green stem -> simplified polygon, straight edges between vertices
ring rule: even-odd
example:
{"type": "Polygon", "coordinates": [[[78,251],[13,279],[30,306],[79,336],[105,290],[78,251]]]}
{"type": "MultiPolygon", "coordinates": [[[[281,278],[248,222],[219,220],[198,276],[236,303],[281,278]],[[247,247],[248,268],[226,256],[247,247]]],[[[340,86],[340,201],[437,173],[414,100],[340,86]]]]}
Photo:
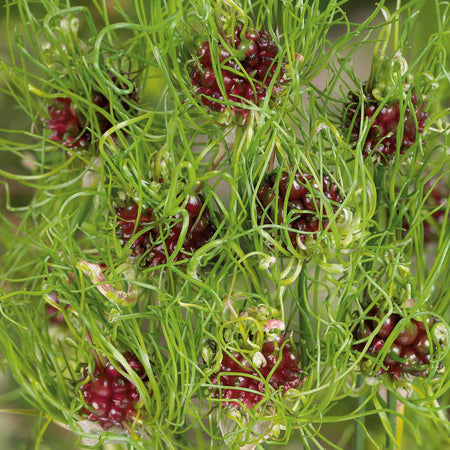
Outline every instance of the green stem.
{"type": "Polygon", "coordinates": [[[308,301],[307,299],[306,290],[307,292],[306,283],[306,278],[305,274],[306,268],[306,264],[304,264],[301,271],[297,281],[297,293],[299,300],[299,320],[300,338],[303,342],[303,348],[300,354],[301,366],[302,368],[306,367],[308,363],[307,354],[311,352],[312,348],[311,343],[311,325],[310,318],[307,312],[307,308],[302,306],[308,301]]]}
{"type": "MultiPolygon", "coordinates": [[[[376,190],[377,196],[377,203],[380,205],[387,200],[385,195],[386,189],[386,170],[385,166],[381,164],[377,164],[375,168],[374,178],[374,182],[376,190]]],[[[386,207],[384,206],[379,208],[377,220],[378,224],[378,230],[374,229],[371,231],[384,231],[386,228],[388,220],[387,215],[386,207]]],[[[381,245],[384,243],[382,241],[381,245]]]]}
{"type": "Polygon", "coordinates": [[[71,232],[72,236],[76,236],[75,235],[78,231],[80,226],[83,222],[90,210],[92,205],[93,199],[93,197],[91,194],[82,200],[80,207],[77,212],[72,223],[71,228],[71,232]]]}
{"type": "MultiPolygon", "coordinates": [[[[396,444],[395,440],[397,423],[397,415],[389,411],[389,419],[393,437],[394,435],[394,439],[388,436],[388,443],[387,448],[392,450],[396,450],[396,444]]],[[[397,398],[391,390],[387,390],[387,397],[388,407],[390,411],[397,411],[397,398]]]]}
{"type": "MultiPolygon", "coordinates": [[[[394,36],[393,49],[393,53],[394,53],[398,50],[399,46],[399,25],[400,17],[397,17],[394,26],[394,36]]],[[[396,11],[398,11],[401,7],[401,0],[397,0],[396,11]]]]}
{"type": "MultiPolygon", "coordinates": [[[[365,434],[364,430],[365,420],[365,416],[362,416],[355,424],[356,429],[355,432],[355,450],[365,450],[365,434]]],[[[357,401],[357,408],[358,412],[363,413],[366,409],[365,399],[365,395],[361,395],[357,401]]],[[[358,386],[362,386],[365,379],[364,375],[360,374],[358,377],[358,386]]]]}

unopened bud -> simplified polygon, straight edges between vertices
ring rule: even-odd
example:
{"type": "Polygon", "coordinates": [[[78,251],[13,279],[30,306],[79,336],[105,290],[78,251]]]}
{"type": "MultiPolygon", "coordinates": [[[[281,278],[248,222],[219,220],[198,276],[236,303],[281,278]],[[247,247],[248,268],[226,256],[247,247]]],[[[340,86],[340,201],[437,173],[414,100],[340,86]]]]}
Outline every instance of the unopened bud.
{"type": "Polygon", "coordinates": [[[204,345],[201,350],[201,354],[202,358],[207,365],[209,365],[213,355],[212,349],[204,345]]]}
{"type": "Polygon", "coordinates": [[[60,21],[60,26],[62,30],[66,33],[70,33],[77,34],[79,26],[79,22],[78,18],[73,18],[69,20],[66,16],[60,21]]]}
{"type": "Polygon", "coordinates": [[[267,362],[263,354],[259,351],[257,351],[253,356],[252,361],[255,367],[259,368],[261,367],[265,367],[267,364],[267,362]]]}
{"type": "Polygon", "coordinates": [[[448,330],[445,324],[444,324],[440,322],[433,325],[433,326],[431,331],[432,335],[440,345],[444,346],[448,345],[449,336],[448,335],[448,330]]]}
{"type": "Polygon", "coordinates": [[[262,270],[266,270],[270,268],[277,262],[277,258],[273,256],[266,256],[262,258],[261,257],[259,264],[259,269],[262,270]]]}

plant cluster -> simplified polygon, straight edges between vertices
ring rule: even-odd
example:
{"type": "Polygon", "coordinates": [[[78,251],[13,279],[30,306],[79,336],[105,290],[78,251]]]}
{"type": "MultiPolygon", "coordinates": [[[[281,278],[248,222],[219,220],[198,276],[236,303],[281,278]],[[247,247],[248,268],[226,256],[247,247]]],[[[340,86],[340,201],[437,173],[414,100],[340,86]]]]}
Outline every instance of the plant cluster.
{"type": "MultiPolygon", "coordinates": [[[[201,102],[213,110],[224,113],[226,109],[225,98],[236,103],[251,104],[258,104],[266,98],[267,90],[270,86],[271,95],[281,94],[283,84],[287,83],[285,66],[286,60],[276,61],[279,56],[279,50],[265,29],[259,31],[253,28],[247,28],[244,32],[243,25],[235,24],[233,33],[229,36],[225,36],[224,44],[217,43],[219,55],[218,60],[214,61],[214,54],[211,56],[211,48],[208,40],[199,44],[197,66],[193,68],[191,75],[191,83],[197,87],[196,94],[201,96],[201,102]],[[217,78],[214,67],[221,62],[221,73],[217,78]],[[219,87],[219,79],[223,84],[223,88],[219,87]]],[[[231,111],[235,114],[238,110],[242,116],[242,122],[245,123],[248,115],[248,110],[231,105],[231,111]]]]}
{"type": "MultiPolygon", "coordinates": [[[[344,1],[216,0],[136,0],[126,7],[120,2],[91,2],[85,7],[55,0],[42,2],[41,10],[28,0],[5,1],[10,32],[10,62],[1,62],[1,88],[26,112],[31,129],[1,130],[0,151],[17,156],[28,172],[0,171],[6,187],[11,180],[35,189],[30,204],[19,209],[7,201],[19,224],[2,216],[4,253],[0,277],[0,353],[35,414],[72,430],[83,444],[100,445],[111,440],[135,448],[190,448],[199,445],[251,448],[297,440],[306,448],[348,448],[351,439],[359,449],[378,432],[364,421],[376,417],[386,433],[380,444],[401,447],[402,438],[420,444],[427,427],[449,429],[443,406],[448,395],[448,272],[450,237],[448,230],[448,151],[446,43],[450,10],[447,2],[409,0],[388,9],[383,1],[373,6],[364,21],[354,24],[347,15],[344,1]],[[369,79],[360,79],[352,61],[375,43],[369,79]],[[415,52],[412,33],[429,13],[435,27],[415,52]],[[348,433],[331,437],[326,424],[351,423],[348,433]],[[423,421],[425,431],[413,421],[423,421]]],[[[436,446],[447,438],[432,432],[436,446]]]]}
{"type": "MultiPolygon", "coordinates": [[[[89,381],[81,387],[81,390],[87,406],[85,410],[89,420],[99,422],[103,429],[108,429],[115,425],[121,427],[125,421],[133,421],[136,415],[135,406],[139,399],[139,397],[136,386],[129,380],[123,377],[113,365],[108,361],[105,365],[100,360],[91,376],[86,370],[85,379],[89,377],[89,381]]],[[[137,373],[141,378],[146,378],[145,371],[141,363],[131,354],[126,354],[125,357],[127,362],[133,371],[137,373]]]]}
{"type": "Polygon", "coordinates": [[[180,212],[173,217],[174,223],[170,228],[168,236],[158,227],[148,229],[149,225],[155,222],[151,208],[147,208],[143,213],[139,214],[139,207],[135,202],[128,206],[115,209],[118,219],[116,234],[121,239],[122,247],[130,242],[132,256],[144,255],[146,265],[156,266],[167,263],[167,257],[173,254],[179,242],[182,242],[181,246],[182,252],[178,253],[174,260],[186,259],[190,253],[194,252],[207,243],[213,237],[215,230],[210,219],[210,215],[207,210],[203,211],[203,203],[200,197],[192,194],[187,200],[184,211],[189,216],[187,234],[183,234],[184,238],[180,236],[183,230],[183,218],[180,212]],[[163,242],[158,243],[162,236],[163,242]]]}

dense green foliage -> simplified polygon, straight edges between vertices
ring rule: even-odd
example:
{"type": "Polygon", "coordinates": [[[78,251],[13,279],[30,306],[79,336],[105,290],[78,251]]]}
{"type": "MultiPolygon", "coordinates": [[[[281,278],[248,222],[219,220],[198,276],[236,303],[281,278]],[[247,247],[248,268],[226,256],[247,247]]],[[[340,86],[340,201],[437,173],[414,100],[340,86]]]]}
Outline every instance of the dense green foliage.
{"type": "MultiPolygon", "coordinates": [[[[18,172],[0,167],[3,185],[16,182],[34,189],[33,199],[24,207],[7,206],[21,224],[2,216],[0,283],[0,352],[34,412],[71,429],[79,438],[127,443],[131,448],[180,448],[301,443],[307,448],[348,448],[353,439],[358,446],[402,448],[402,441],[443,446],[449,427],[445,411],[449,379],[443,367],[448,353],[449,261],[448,203],[434,203],[431,186],[448,194],[448,55],[449,4],[440,0],[399,2],[387,9],[383,1],[372,7],[363,21],[354,22],[346,15],[346,1],[213,0],[93,1],[82,7],[76,1],[5,1],[10,56],[0,63],[0,87],[28,117],[25,128],[1,128],[0,159],[14,154],[27,169],[18,172]],[[279,52],[274,59],[275,74],[261,102],[222,99],[223,114],[206,107],[191,81],[193,67],[199,66],[198,45],[208,41],[219,92],[226,92],[219,53],[227,48],[240,74],[242,57],[225,38],[239,26],[267,30],[279,52]],[[250,409],[230,407],[218,394],[212,379],[225,355],[242,354],[255,369],[263,341],[271,337],[265,326],[270,318],[284,322],[286,337],[299,356],[302,383],[284,394],[266,383],[260,406],[250,409]],[[365,94],[365,76],[377,98],[378,111],[396,102],[402,122],[413,108],[413,92],[430,117],[410,147],[398,146],[388,162],[363,153],[372,122],[362,119],[355,137],[348,120],[350,90],[360,98],[359,111],[365,94]],[[101,360],[113,363],[136,385],[141,398],[136,419],[125,426],[103,430],[87,420],[81,390],[85,367],[91,372],[101,360]],[[380,374],[388,348],[411,319],[437,318],[441,335],[426,329],[432,349],[426,376],[380,374]],[[292,175],[286,189],[291,192],[295,172],[312,176],[305,184],[319,228],[299,244],[301,231],[291,229],[296,213],[278,182],[284,173],[292,175]],[[377,331],[362,339],[364,350],[354,348],[362,321],[373,316],[374,306],[402,318],[379,355],[368,352],[377,331]],[[215,233],[208,242],[192,253],[182,246],[191,229],[186,204],[200,192],[215,233]],[[51,136],[52,108],[60,99],[69,99],[87,145],[70,145],[51,136]],[[135,230],[135,237],[125,243],[119,239],[117,207],[137,203],[138,219],[151,209],[153,222],[135,230]],[[152,229],[152,244],[162,244],[167,261],[154,267],[133,252],[133,242],[152,229]],[[275,174],[274,199],[263,205],[259,194],[269,174],[275,174]],[[133,352],[145,368],[146,378],[138,378],[122,355],[133,352]],[[374,50],[372,70],[359,75],[353,61],[374,50]],[[166,247],[168,235],[179,224],[180,238],[173,252],[166,247]],[[433,25],[433,33],[423,32],[419,52],[416,39],[425,16],[433,25]],[[326,196],[325,176],[340,194],[339,202],[326,196]],[[61,323],[50,320],[49,305],[60,313],[61,323]],[[274,88],[280,75],[287,79],[280,93],[274,88]],[[249,112],[245,125],[235,108],[249,112]],[[95,100],[95,96],[108,99],[105,107],[95,100]],[[338,438],[330,427],[340,425],[338,438]]],[[[396,142],[402,142],[404,127],[397,127],[396,142]]],[[[240,75],[255,85],[251,74],[240,75]]]]}

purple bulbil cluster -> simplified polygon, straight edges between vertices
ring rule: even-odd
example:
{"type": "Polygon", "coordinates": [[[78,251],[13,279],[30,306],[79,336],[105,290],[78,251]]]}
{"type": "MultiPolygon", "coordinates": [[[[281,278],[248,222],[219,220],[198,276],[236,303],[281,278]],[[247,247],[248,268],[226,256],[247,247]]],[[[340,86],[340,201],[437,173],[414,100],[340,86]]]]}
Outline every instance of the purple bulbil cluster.
{"type": "MultiPolygon", "coordinates": [[[[220,64],[220,73],[214,72],[212,64],[211,47],[208,41],[201,43],[198,50],[198,61],[191,73],[191,82],[197,88],[195,92],[201,96],[201,101],[213,111],[224,112],[226,108],[223,103],[227,98],[233,102],[245,105],[251,103],[257,104],[266,98],[268,87],[274,81],[271,92],[272,96],[279,94],[287,80],[284,76],[285,72],[285,61],[279,59],[279,49],[265,30],[248,29],[244,31],[242,26],[236,26],[233,37],[227,36],[226,40],[231,47],[230,52],[221,43],[217,44],[218,56],[220,64]],[[221,79],[222,90],[219,86],[218,77],[221,79]]],[[[233,113],[241,112],[244,123],[249,111],[234,104],[231,108],[233,113]]]]}
{"type": "MultiPolygon", "coordinates": [[[[428,333],[433,336],[433,328],[438,323],[436,319],[430,317],[424,321],[412,319],[404,326],[393,343],[390,346],[383,361],[384,368],[379,369],[378,374],[387,373],[399,380],[402,374],[410,374],[414,376],[426,377],[429,371],[431,354],[432,348],[436,354],[437,347],[431,342],[428,333]]],[[[368,354],[376,357],[385,346],[387,340],[397,324],[403,318],[398,314],[392,314],[388,317],[376,306],[370,315],[374,318],[365,320],[358,330],[355,333],[355,339],[361,340],[370,336],[382,320],[383,324],[372,341],[368,350],[368,354]]],[[[362,342],[354,346],[357,351],[362,351],[367,342],[362,342]]]]}
{"type": "MultiPolygon", "coordinates": [[[[86,120],[75,108],[72,99],[61,97],[56,99],[47,105],[50,118],[47,127],[53,132],[50,139],[61,144],[67,148],[81,148],[87,146],[91,140],[91,133],[86,125],[86,120]]],[[[110,113],[111,106],[109,99],[99,92],[94,91],[91,100],[94,105],[110,113]]],[[[104,115],[97,112],[96,116],[99,128],[102,133],[106,132],[113,125],[104,115]]],[[[129,110],[129,99],[138,103],[137,92],[135,89],[131,93],[119,99],[125,110],[129,110]]],[[[122,89],[124,84],[119,82],[115,76],[110,75],[112,82],[122,89]]]]}
{"type": "Polygon", "coordinates": [[[400,153],[402,154],[416,142],[418,135],[423,133],[426,124],[429,117],[428,113],[423,110],[425,103],[420,103],[417,94],[411,94],[411,103],[414,108],[413,110],[408,106],[406,107],[403,118],[401,115],[399,102],[395,101],[385,104],[376,115],[376,112],[382,102],[375,98],[371,92],[365,92],[364,97],[364,103],[360,107],[360,96],[354,92],[350,94],[345,117],[345,126],[351,129],[351,139],[354,144],[358,141],[361,128],[362,121],[368,118],[371,122],[363,148],[364,156],[370,155],[377,156],[381,162],[385,163],[394,157],[397,149],[397,133],[399,126],[403,126],[403,134],[400,146],[400,153]]]}
{"type": "Polygon", "coordinates": [[[284,336],[279,336],[273,341],[264,342],[261,351],[265,361],[257,370],[249,364],[242,354],[236,353],[231,356],[227,355],[223,357],[219,372],[212,377],[212,384],[219,386],[214,391],[214,397],[226,400],[225,405],[239,408],[243,405],[247,408],[251,408],[261,401],[266,390],[266,384],[261,378],[265,379],[274,390],[280,390],[283,394],[290,389],[299,387],[303,383],[298,358],[293,352],[290,343],[284,340],[284,336]]]}
{"type": "MultiPolygon", "coordinates": [[[[139,207],[134,201],[131,205],[115,209],[118,217],[116,233],[124,246],[132,239],[131,254],[138,257],[145,254],[144,265],[155,266],[166,264],[168,256],[172,255],[179,241],[183,225],[182,215],[178,214],[173,217],[175,224],[171,227],[162,229],[158,226],[149,226],[155,219],[151,208],[143,209],[137,224],[139,207]]],[[[203,201],[198,195],[191,195],[185,207],[189,217],[189,226],[184,240],[181,246],[182,250],[175,256],[175,261],[189,258],[189,253],[194,252],[207,243],[214,236],[215,229],[211,222],[210,214],[207,208],[203,208],[203,201]]]]}
{"type": "MultiPolygon", "coordinates": [[[[303,245],[309,233],[315,238],[318,232],[329,224],[324,205],[322,212],[322,220],[320,220],[318,209],[320,207],[319,188],[314,186],[313,175],[297,172],[293,175],[284,170],[279,179],[276,173],[269,176],[262,184],[257,193],[259,203],[257,212],[259,220],[263,220],[265,224],[275,224],[280,225],[285,221],[284,208],[286,197],[288,197],[287,214],[290,218],[289,227],[294,230],[289,232],[289,237],[294,248],[299,248],[298,238],[303,245]],[[313,197],[312,190],[318,191],[313,197]],[[291,184],[292,175],[294,178],[291,184]]],[[[324,196],[331,201],[333,210],[337,209],[339,203],[343,201],[336,184],[332,182],[328,176],[324,176],[322,183],[324,196]]]]}
{"type": "MultiPolygon", "coordinates": [[[[107,429],[115,425],[123,428],[123,423],[134,420],[136,413],[136,404],[139,399],[139,394],[135,385],[129,380],[120,374],[108,360],[105,366],[101,365],[97,365],[88,382],[81,387],[82,393],[87,406],[84,411],[87,415],[88,420],[95,421],[101,425],[103,429],[107,429]]],[[[125,353],[124,356],[133,371],[144,381],[146,377],[145,371],[142,365],[132,353],[125,353]]],[[[85,375],[85,379],[89,376],[86,369],[85,375]]]]}

